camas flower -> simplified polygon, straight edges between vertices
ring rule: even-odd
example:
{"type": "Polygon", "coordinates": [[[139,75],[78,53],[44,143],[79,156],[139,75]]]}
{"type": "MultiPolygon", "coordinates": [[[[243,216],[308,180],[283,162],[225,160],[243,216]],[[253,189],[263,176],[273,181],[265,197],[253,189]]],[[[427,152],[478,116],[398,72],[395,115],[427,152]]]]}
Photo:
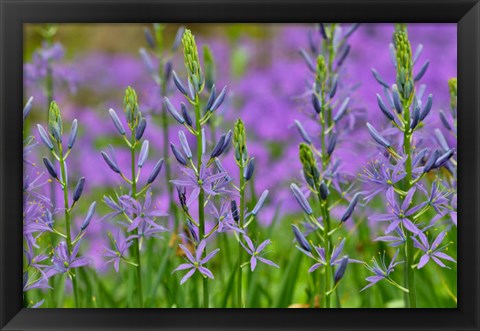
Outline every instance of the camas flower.
{"type": "Polygon", "coordinates": [[[456,261],[451,257],[443,252],[449,245],[440,246],[446,235],[446,231],[442,231],[437,237],[434,241],[430,244],[426,236],[423,232],[418,233],[417,235],[420,240],[414,237],[412,237],[413,242],[415,247],[423,251],[425,254],[421,256],[421,257],[417,266],[418,269],[422,268],[432,259],[435,263],[444,268],[449,268],[439,259],[444,259],[456,263],[456,261]]]}
{"type": "Polygon", "coordinates": [[[395,266],[399,264],[403,263],[403,261],[395,262],[399,251],[397,250],[392,258],[388,267],[386,266],[385,257],[385,252],[380,258],[379,262],[373,257],[372,262],[373,266],[366,264],[367,269],[375,274],[374,276],[370,276],[365,279],[370,283],[365,287],[360,291],[363,291],[368,288],[374,285],[380,281],[384,279],[389,279],[390,274],[394,271],[395,266]]]}
{"type": "Polygon", "coordinates": [[[268,239],[263,242],[255,248],[252,241],[251,240],[248,236],[244,235],[243,237],[247,244],[247,246],[245,246],[240,240],[240,243],[245,250],[251,255],[250,262],[251,271],[255,270],[257,264],[257,260],[258,260],[266,264],[274,267],[279,268],[279,266],[273,262],[258,255],[266,248],[267,245],[271,243],[270,239],[268,239]]]}
{"type": "MultiPolygon", "coordinates": [[[[311,251],[309,252],[298,246],[296,247],[303,253],[318,262],[310,267],[309,272],[312,272],[322,266],[326,266],[327,265],[325,253],[325,249],[319,246],[314,247],[317,257],[311,251]]],[[[346,257],[339,255],[342,251],[345,243],[345,237],[340,243],[340,244],[333,249],[330,259],[330,265],[332,266],[341,264],[343,259],[346,257]]],[[[360,261],[347,258],[349,263],[363,263],[360,261]]]]}
{"type": "Polygon", "coordinates": [[[105,247],[103,251],[103,256],[107,258],[107,260],[104,265],[108,264],[113,263],[115,271],[119,273],[119,266],[122,259],[126,261],[126,254],[129,248],[133,243],[132,239],[133,235],[127,238],[118,232],[116,236],[109,235],[113,250],[109,247],[105,247]]]}
{"type": "Polygon", "coordinates": [[[367,202],[373,199],[378,194],[391,192],[395,191],[393,185],[403,179],[406,175],[403,169],[403,165],[405,161],[405,158],[397,162],[395,166],[391,165],[388,160],[376,160],[369,163],[368,167],[364,169],[363,173],[360,175],[360,179],[368,184],[370,187],[364,194],[365,201],[367,202]]]}
{"type": "Polygon", "coordinates": [[[131,232],[140,226],[145,222],[154,228],[156,228],[161,231],[166,231],[166,229],[160,225],[155,222],[155,218],[158,217],[169,216],[166,212],[152,208],[152,196],[150,188],[145,195],[145,200],[143,205],[138,201],[127,195],[120,197],[120,201],[124,207],[125,212],[127,213],[132,220],[132,223],[128,226],[127,231],[131,232]]]}
{"type": "Polygon", "coordinates": [[[180,284],[184,284],[197,270],[205,277],[209,278],[214,279],[214,277],[210,270],[203,266],[217,254],[220,249],[216,249],[209,253],[206,257],[202,258],[202,255],[206,247],[206,240],[201,240],[196,250],[194,257],[188,248],[181,244],[179,245],[184,252],[189,262],[179,265],[172,273],[177,271],[184,270],[189,270],[180,281],[180,284]]]}
{"type": "Polygon", "coordinates": [[[380,214],[372,216],[370,220],[377,221],[386,221],[390,223],[384,233],[388,234],[397,228],[401,224],[409,231],[415,234],[417,234],[421,232],[417,226],[408,218],[411,217],[425,206],[428,202],[424,202],[414,207],[410,207],[416,188],[412,187],[408,192],[400,207],[395,198],[395,194],[393,190],[387,192],[387,205],[390,213],[384,214],[380,214]]]}
{"type": "Polygon", "coordinates": [[[71,269],[80,267],[89,264],[89,260],[85,257],[77,257],[78,252],[80,244],[80,241],[73,247],[71,255],[69,253],[66,241],[61,241],[55,249],[54,255],[52,259],[53,264],[46,273],[48,277],[50,277],[56,274],[69,272],[71,269]]]}
{"type": "Polygon", "coordinates": [[[206,193],[214,196],[217,195],[216,188],[216,182],[221,179],[224,180],[226,173],[221,172],[210,175],[205,165],[202,164],[197,178],[197,173],[193,170],[189,168],[183,168],[180,170],[184,173],[185,177],[184,179],[180,179],[172,180],[171,182],[178,186],[185,187],[189,187],[193,189],[187,201],[187,206],[189,206],[199,195],[202,188],[206,193]]]}
{"type": "Polygon", "coordinates": [[[231,205],[229,199],[224,199],[221,203],[219,208],[216,207],[214,203],[210,201],[207,206],[209,209],[209,213],[213,216],[215,220],[218,224],[217,232],[226,232],[232,230],[241,233],[245,232],[239,228],[238,225],[233,218],[231,214],[231,208],[230,210],[231,205]]]}
{"type": "Polygon", "coordinates": [[[446,191],[443,186],[439,186],[438,181],[434,181],[431,188],[430,193],[424,186],[420,185],[418,187],[425,195],[428,199],[428,204],[434,209],[436,213],[442,215],[446,214],[449,210],[448,206],[450,205],[448,198],[451,194],[451,192],[446,191]]]}

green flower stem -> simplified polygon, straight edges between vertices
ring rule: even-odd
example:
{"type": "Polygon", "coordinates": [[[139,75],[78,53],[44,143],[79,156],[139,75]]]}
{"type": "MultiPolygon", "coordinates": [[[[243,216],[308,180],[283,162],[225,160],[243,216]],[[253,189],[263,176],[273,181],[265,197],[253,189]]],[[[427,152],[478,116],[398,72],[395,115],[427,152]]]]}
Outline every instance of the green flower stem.
{"type": "MultiPolygon", "coordinates": [[[[69,207],[68,181],[66,177],[66,169],[65,160],[61,143],[59,143],[60,164],[61,170],[61,174],[62,186],[64,198],[64,210],[66,230],[66,238],[67,248],[70,256],[72,252],[71,228],[70,221],[70,215],[71,211],[69,207]]],[[[69,272],[71,276],[73,291],[74,295],[75,307],[78,308],[79,306],[78,290],[77,285],[77,280],[76,276],[75,269],[71,268],[69,272]]]]}
{"type": "MultiPolygon", "coordinates": [[[[135,264],[137,265],[136,270],[136,292],[137,292],[139,307],[143,308],[144,306],[142,284],[141,260],[138,234],[138,227],[134,231],[135,236],[134,241],[135,264]]],[[[131,179],[132,185],[131,183],[132,198],[136,199],[137,195],[137,181],[136,177],[135,156],[135,145],[134,136],[132,133],[131,152],[131,179]]]]}
{"type": "Polygon", "coordinates": [[[332,269],[330,263],[330,250],[331,246],[330,244],[331,238],[329,234],[330,224],[330,219],[328,209],[328,205],[326,201],[322,203],[322,209],[324,222],[325,232],[324,230],[325,253],[326,262],[325,283],[324,290],[325,308],[330,308],[330,296],[332,269]]]}
{"type": "MultiPolygon", "coordinates": [[[[239,186],[240,191],[240,195],[239,218],[239,227],[242,228],[243,226],[244,213],[245,203],[245,180],[243,174],[244,170],[243,161],[239,167],[240,187],[239,186]]],[[[237,289],[238,293],[237,298],[237,304],[238,308],[242,308],[242,269],[241,265],[243,258],[243,249],[241,245],[239,239],[239,264],[237,284],[237,289]]]]}
{"type": "MultiPolygon", "coordinates": [[[[325,304],[325,308],[330,308],[330,303],[332,270],[330,263],[331,256],[330,252],[332,245],[331,241],[330,224],[330,216],[329,209],[328,200],[324,201],[319,196],[324,224],[323,236],[325,248],[326,265],[324,293],[325,304]]],[[[326,123],[322,114],[320,118],[322,128],[321,132],[322,160],[322,171],[325,172],[327,168],[329,160],[329,157],[326,153],[325,129],[326,123]]],[[[339,304],[338,296],[336,296],[337,300],[337,304],[339,304]]],[[[324,95],[322,95],[322,100],[324,100],[324,95]]],[[[321,92],[324,94],[324,91],[321,92]]]]}
{"type": "MultiPolygon", "coordinates": [[[[405,269],[404,273],[405,281],[405,286],[408,290],[408,296],[405,294],[405,303],[407,307],[416,308],[416,301],[415,278],[414,270],[412,267],[414,260],[413,242],[410,236],[407,234],[404,246],[405,250],[405,269]]],[[[406,176],[405,179],[405,191],[408,192],[412,186],[411,182],[412,180],[412,149],[411,145],[412,131],[410,128],[410,101],[406,100],[403,105],[404,111],[404,121],[405,125],[404,134],[404,151],[407,156],[405,163],[406,176]]]]}
{"type": "MultiPolygon", "coordinates": [[[[199,173],[202,166],[202,156],[203,136],[201,130],[201,111],[200,102],[198,93],[195,98],[195,102],[194,106],[195,108],[196,122],[197,138],[197,168],[199,173]]],[[[204,240],[205,234],[205,217],[204,213],[205,199],[205,191],[201,188],[198,200],[199,229],[199,237],[204,240]]],[[[208,280],[204,276],[203,281],[203,307],[208,309],[209,305],[209,301],[208,280]]],[[[205,257],[205,251],[204,251],[202,257],[205,257]]]]}

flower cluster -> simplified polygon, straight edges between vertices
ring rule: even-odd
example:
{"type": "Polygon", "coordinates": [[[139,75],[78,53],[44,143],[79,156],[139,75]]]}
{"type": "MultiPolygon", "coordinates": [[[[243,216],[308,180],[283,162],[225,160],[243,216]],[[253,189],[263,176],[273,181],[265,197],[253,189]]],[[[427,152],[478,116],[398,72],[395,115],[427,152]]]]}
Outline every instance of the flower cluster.
{"type": "MultiPolygon", "coordinates": [[[[152,202],[151,186],[158,176],[164,163],[164,158],[158,160],[145,181],[142,188],[139,187],[141,171],[148,158],[149,152],[149,140],[142,140],[147,126],[147,120],[140,110],[136,91],[129,86],[125,91],[123,106],[125,117],[125,122],[128,126],[129,134],[125,128],[123,122],[114,109],[109,109],[109,114],[118,133],[130,152],[130,174],[123,170],[117,160],[114,148],[109,144],[109,152],[102,151],[101,154],[107,166],[125,181],[130,188],[128,194],[117,194],[116,199],[110,196],[104,196],[104,203],[113,210],[102,218],[105,220],[112,220],[123,226],[126,239],[118,236],[110,241],[112,248],[105,247],[104,253],[110,263],[114,263],[114,268],[118,272],[120,259],[134,266],[136,270],[137,297],[140,306],[144,305],[142,285],[141,252],[143,238],[158,237],[159,233],[167,231],[165,227],[157,223],[156,218],[169,215],[167,213],[156,209],[152,202]],[[126,249],[132,245],[132,254],[135,258],[133,263],[126,256],[126,249]],[[137,158],[136,152],[140,146],[140,151],[137,158]],[[118,222],[120,218],[125,222],[118,222]],[[145,199],[141,202],[142,195],[145,199]]],[[[110,238],[114,237],[109,233],[110,238]]]]}
{"type": "MultiPolygon", "coordinates": [[[[386,201],[387,213],[374,215],[369,218],[376,222],[385,222],[384,235],[378,239],[389,243],[393,246],[403,246],[405,255],[405,286],[400,288],[408,292],[405,304],[409,307],[416,307],[416,292],[414,280],[415,268],[421,268],[431,259],[441,266],[446,267],[438,258],[456,262],[442,251],[447,246],[440,246],[445,237],[445,232],[440,233],[430,246],[427,235],[431,228],[437,226],[438,221],[454,212],[450,203],[450,194],[440,179],[429,180],[428,175],[432,175],[443,168],[452,169],[454,150],[448,146],[437,129],[436,136],[441,141],[442,150],[425,146],[425,139],[417,138],[417,133],[429,121],[433,103],[432,93],[424,100],[425,86],[417,87],[418,83],[426,73],[429,66],[428,59],[419,67],[414,67],[421,55],[422,45],[413,54],[406,26],[397,25],[393,38],[393,42],[390,46],[393,63],[396,69],[396,83],[390,86],[376,70],[372,70],[374,77],[381,86],[387,103],[377,94],[378,106],[388,122],[390,128],[379,131],[367,122],[369,133],[380,149],[382,154],[379,160],[374,161],[371,168],[366,171],[363,179],[367,185],[366,201],[371,201],[378,193],[386,192],[386,201]],[[419,262],[415,265],[416,248],[424,252],[419,262]]],[[[376,275],[366,279],[371,282],[367,288],[383,278],[390,279],[389,274],[394,270],[391,263],[390,267],[380,272],[378,267],[370,268],[376,275]]],[[[450,82],[452,98],[452,110],[455,106],[456,88],[450,82]]],[[[444,125],[449,123],[441,111],[440,116],[444,125]]]]}
{"type": "MultiPolygon", "coordinates": [[[[308,271],[312,272],[321,266],[325,267],[325,274],[323,290],[324,307],[330,308],[330,296],[336,289],[347,268],[348,263],[356,260],[349,259],[347,255],[339,257],[345,241],[334,247],[332,236],[352,215],[359,200],[360,194],[352,194],[351,187],[346,187],[341,178],[341,158],[335,158],[334,152],[337,146],[346,130],[341,121],[351,112],[350,96],[343,97],[338,91],[342,86],[340,69],[350,51],[348,39],[357,28],[358,24],[351,25],[344,34],[340,24],[321,24],[319,26],[322,43],[320,48],[316,46],[312,35],[310,35],[310,51],[316,58],[316,66],[307,51],[301,50],[300,52],[313,75],[313,82],[308,92],[311,96],[311,103],[314,111],[312,117],[319,125],[319,133],[313,140],[298,120],[294,122],[304,142],[299,145],[299,156],[303,169],[303,174],[306,184],[304,191],[295,184],[291,184],[291,189],[295,198],[305,213],[307,222],[304,228],[313,227],[313,232],[319,233],[320,245],[312,247],[302,231],[294,224],[293,231],[298,244],[297,248],[316,262],[308,271]],[[332,224],[331,209],[345,199],[350,200],[347,208],[341,217],[337,226],[332,224]],[[307,198],[312,193],[318,200],[320,207],[316,216],[307,198]],[[333,266],[337,266],[331,283],[333,266]],[[316,159],[320,158],[320,167],[316,159]]],[[[312,303],[315,295],[312,290],[312,303]]]]}
{"type": "MultiPolygon", "coordinates": [[[[174,70],[172,74],[176,87],[194,109],[193,116],[187,106],[182,102],[180,113],[169,99],[165,98],[166,108],[177,122],[185,127],[188,132],[196,139],[196,161],[185,133],[182,129],[178,133],[181,150],[174,143],[170,144],[172,153],[180,166],[183,177],[171,181],[177,187],[179,200],[186,220],[187,237],[192,243],[192,248],[195,252],[195,259],[186,245],[180,245],[190,263],[180,265],[175,271],[190,269],[181,281],[182,285],[198,269],[203,278],[203,305],[208,308],[209,302],[207,278],[214,278],[213,274],[208,270],[206,264],[218,251],[218,248],[205,257],[205,250],[209,237],[218,232],[233,232],[241,249],[245,249],[250,256],[251,271],[255,270],[257,260],[275,266],[275,264],[259,255],[269,242],[265,241],[256,248],[248,235],[247,227],[253,221],[266,199],[268,191],[263,193],[252,212],[246,214],[245,195],[245,187],[252,178],[254,171],[254,159],[249,156],[246,144],[246,132],[242,121],[237,119],[233,134],[231,130],[223,134],[213,143],[213,147],[209,150],[206,130],[204,127],[224,102],[227,92],[226,86],[217,94],[216,86],[212,80],[214,75],[208,74],[208,83],[201,67],[195,38],[188,28],[183,34],[182,41],[184,52],[185,67],[187,72],[187,85],[184,84],[174,70]],[[232,144],[232,139],[235,152],[235,159],[239,169],[239,186],[235,185],[233,179],[225,170],[219,158],[229,150],[232,144]],[[205,214],[206,210],[210,212],[215,223],[209,232],[206,228],[207,219],[205,214]],[[198,205],[196,218],[191,212],[191,206],[196,201],[198,205]],[[202,98],[202,93],[205,89],[207,83],[209,95],[205,102],[202,98]],[[240,195],[240,205],[238,206],[236,198],[240,195]]],[[[242,307],[242,276],[243,258],[241,250],[239,254],[238,294],[238,305],[242,307]]]]}

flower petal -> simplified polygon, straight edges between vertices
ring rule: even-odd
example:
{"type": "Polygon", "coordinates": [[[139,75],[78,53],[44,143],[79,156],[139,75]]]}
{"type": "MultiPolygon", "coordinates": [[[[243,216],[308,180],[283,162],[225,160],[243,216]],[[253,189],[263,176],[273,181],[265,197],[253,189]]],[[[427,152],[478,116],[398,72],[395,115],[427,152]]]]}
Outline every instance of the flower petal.
{"type": "Polygon", "coordinates": [[[428,254],[424,254],[420,259],[420,260],[417,267],[419,269],[423,268],[428,262],[430,259],[429,255],[428,254]]]}
{"type": "Polygon", "coordinates": [[[180,285],[184,284],[195,272],[196,270],[197,269],[193,268],[187,272],[181,280],[180,283],[180,285]]]}

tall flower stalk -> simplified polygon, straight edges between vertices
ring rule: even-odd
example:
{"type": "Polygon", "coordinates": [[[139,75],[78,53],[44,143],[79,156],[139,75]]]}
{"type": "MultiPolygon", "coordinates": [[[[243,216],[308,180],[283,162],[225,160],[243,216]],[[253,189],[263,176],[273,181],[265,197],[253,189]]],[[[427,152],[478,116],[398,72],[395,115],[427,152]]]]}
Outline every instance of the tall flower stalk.
{"type": "Polygon", "coordinates": [[[186,29],[182,39],[184,50],[184,57],[188,78],[188,90],[174,71],[173,78],[177,87],[194,109],[195,121],[190,116],[187,107],[182,103],[181,115],[167,97],[165,101],[166,106],[171,115],[195,137],[197,154],[195,162],[184,132],[179,130],[179,138],[183,153],[172,142],[171,149],[173,154],[180,165],[185,177],[172,181],[178,188],[180,202],[186,218],[186,224],[196,257],[190,256],[189,248],[184,245],[180,246],[190,262],[179,266],[173,271],[191,269],[181,280],[182,284],[198,270],[203,277],[202,284],[203,289],[202,304],[205,308],[209,306],[209,300],[208,278],[213,279],[213,275],[207,268],[207,262],[218,252],[218,248],[207,255],[206,245],[210,237],[218,232],[233,231],[235,237],[239,243],[239,254],[237,284],[237,307],[243,307],[242,294],[242,282],[241,269],[246,265],[250,264],[252,272],[256,269],[257,260],[277,267],[273,262],[262,257],[260,253],[271,242],[267,240],[256,247],[247,235],[247,227],[254,219],[265,201],[268,191],[264,192],[252,212],[247,214],[245,208],[245,186],[253,175],[253,158],[249,158],[246,150],[245,131],[240,120],[236,122],[234,135],[236,160],[240,170],[240,187],[235,186],[220,162],[219,157],[228,150],[232,139],[232,131],[220,135],[208,157],[205,126],[225,100],[226,94],[226,87],[217,95],[216,89],[213,83],[206,104],[202,106],[201,94],[205,86],[205,79],[199,60],[196,43],[191,31],[186,29]],[[214,217],[216,224],[210,231],[206,232],[206,206],[214,217]],[[190,214],[189,206],[197,199],[198,220],[190,214]],[[247,251],[251,257],[249,262],[243,263],[242,249],[247,251]],[[240,194],[240,212],[234,198],[240,194]],[[221,204],[220,208],[216,208],[215,196],[218,196],[221,204]],[[188,200],[186,189],[192,189],[188,200]],[[234,188],[233,192],[230,187],[234,188]]]}
{"type": "MultiPolygon", "coordinates": [[[[145,28],[145,37],[150,51],[158,61],[157,68],[155,68],[146,49],[140,49],[140,53],[146,66],[148,71],[158,87],[158,92],[161,99],[169,96],[171,91],[172,63],[172,57],[179,47],[184,28],[180,27],[170,48],[167,48],[165,43],[164,24],[155,23],[153,26],[153,34],[149,28],[145,28]]],[[[169,212],[174,216],[175,232],[179,230],[179,222],[176,205],[174,201],[174,188],[171,182],[172,178],[171,162],[169,152],[170,118],[164,102],[162,104],[162,110],[160,116],[160,120],[163,133],[163,157],[165,161],[165,180],[167,188],[169,200],[169,212]]]]}
{"type": "MultiPolygon", "coordinates": [[[[387,163],[381,163],[380,170],[376,169],[366,173],[373,174],[367,178],[367,182],[375,183],[371,194],[367,194],[369,200],[382,191],[386,190],[388,214],[373,215],[370,219],[381,222],[388,222],[388,226],[385,231],[386,236],[378,238],[393,244],[400,242],[403,248],[405,258],[404,269],[404,283],[403,287],[396,286],[405,292],[405,306],[413,308],[417,306],[415,275],[415,269],[423,267],[422,261],[415,263],[416,249],[422,249],[418,243],[421,238],[425,248],[427,244],[426,231],[432,226],[425,223],[422,216],[432,207],[437,211],[442,209],[447,200],[444,192],[438,189],[435,181],[432,185],[431,193],[425,188],[426,184],[421,181],[427,173],[446,165],[454,154],[454,149],[449,149],[444,151],[436,150],[420,149],[422,141],[416,141],[413,134],[423,126],[432,108],[432,95],[430,94],[424,104],[422,101],[424,86],[417,91],[416,84],[426,74],[429,64],[428,60],[414,73],[414,65],[417,61],[421,53],[422,46],[413,54],[405,25],[397,25],[393,37],[394,42],[391,46],[392,56],[396,70],[396,84],[389,86],[377,71],[372,70],[375,79],[384,89],[384,93],[388,100],[386,105],[377,93],[377,100],[380,109],[391,125],[399,131],[399,144],[391,143],[391,139],[375,129],[371,124],[367,123],[367,128],[374,141],[387,152],[387,163]],[[420,190],[426,193],[427,200],[414,206],[414,198],[416,190],[420,190]],[[389,234],[395,231],[398,237],[389,234]],[[377,185],[382,185],[383,189],[379,190],[377,185]]],[[[446,213],[441,211],[438,216],[443,217],[446,213]]]]}
{"type": "MultiPolygon", "coordinates": [[[[334,158],[334,151],[344,129],[341,121],[349,112],[350,96],[338,100],[337,91],[341,82],[339,72],[350,50],[348,39],[357,28],[358,24],[353,25],[344,33],[340,24],[325,24],[321,23],[319,28],[322,41],[320,50],[310,34],[310,53],[317,57],[315,65],[310,54],[304,50],[300,51],[308,67],[314,74],[314,80],[311,90],[308,91],[315,114],[314,118],[319,125],[319,139],[312,139],[299,121],[294,122],[304,142],[300,146],[299,155],[303,168],[303,174],[306,181],[308,190],[315,195],[322,223],[320,224],[315,217],[307,199],[301,189],[294,184],[291,185],[292,192],[306,214],[308,220],[316,231],[320,232],[320,240],[323,247],[319,246],[313,249],[298,227],[294,226],[294,235],[301,246],[297,246],[302,252],[318,262],[308,271],[312,272],[320,266],[325,266],[325,274],[321,294],[325,308],[331,308],[331,295],[336,292],[337,306],[341,304],[336,289],[348,263],[353,261],[346,256],[343,260],[337,259],[340,251],[335,251],[332,239],[334,232],[351,216],[358,201],[359,195],[351,196],[350,204],[337,227],[332,224],[331,209],[343,199],[347,192],[343,191],[339,178],[339,168],[341,160],[334,158]],[[320,158],[320,170],[317,164],[316,156],[320,158]],[[335,264],[339,265],[334,275],[333,268],[335,264]],[[318,149],[314,144],[319,140],[318,149]],[[337,108],[335,115],[332,111],[337,108]]],[[[343,243],[337,247],[343,247],[343,243]]]]}
{"type": "MultiPolygon", "coordinates": [[[[122,196],[118,198],[118,203],[116,203],[109,197],[105,197],[104,202],[115,211],[104,218],[109,219],[122,215],[128,222],[128,226],[126,232],[130,234],[126,241],[125,245],[132,248],[134,258],[134,262],[130,263],[127,259],[123,259],[135,268],[136,280],[136,293],[139,307],[144,307],[142,272],[142,262],[140,249],[141,245],[141,241],[144,237],[155,236],[156,233],[166,231],[166,229],[154,222],[153,218],[161,216],[166,216],[166,214],[158,211],[150,211],[151,199],[151,193],[149,189],[161,170],[164,160],[160,159],[154,167],[142,189],[139,189],[138,184],[139,179],[142,168],[147,159],[149,151],[149,144],[148,140],[143,141],[138,158],[136,156],[136,150],[140,143],[146,129],[147,121],[139,109],[137,94],[133,88],[127,86],[123,102],[123,106],[127,124],[130,131],[130,137],[128,138],[121,120],[113,109],[109,109],[110,116],[118,132],[122,137],[124,142],[130,151],[130,179],[124,175],[117,162],[114,153],[113,148],[110,148],[110,155],[104,152],[101,153],[105,161],[112,171],[118,174],[130,187],[130,192],[128,196],[122,196]],[[142,207],[138,201],[141,195],[145,195],[145,205],[142,207]],[[132,241],[133,244],[128,243],[132,241]]],[[[118,244],[114,244],[115,251],[123,256],[123,252],[120,252],[118,244]]]]}
{"type": "MultiPolygon", "coordinates": [[[[89,225],[94,213],[96,202],[92,203],[86,217],[80,233],[73,240],[71,224],[71,214],[74,206],[82,194],[85,180],[82,176],[78,182],[73,193],[72,202],[70,202],[68,187],[69,183],[66,161],[76,141],[78,126],[76,118],[72,123],[71,129],[66,146],[66,151],[63,139],[63,123],[60,110],[56,102],[52,101],[49,108],[48,125],[48,134],[41,125],[38,125],[39,135],[42,141],[59,164],[60,170],[60,177],[56,168],[49,158],[44,157],[43,162],[50,176],[60,184],[63,192],[63,209],[65,221],[65,235],[51,228],[51,231],[61,235],[66,241],[61,243],[58,247],[59,257],[58,264],[63,263],[63,267],[59,269],[54,259],[54,265],[48,275],[49,277],[61,272],[68,272],[71,279],[74,296],[75,306],[80,307],[76,272],[74,266],[69,265],[75,260],[78,250],[78,242],[83,236],[85,230],[89,225]]],[[[81,266],[87,263],[83,261],[77,262],[75,267],[81,266]]]]}

